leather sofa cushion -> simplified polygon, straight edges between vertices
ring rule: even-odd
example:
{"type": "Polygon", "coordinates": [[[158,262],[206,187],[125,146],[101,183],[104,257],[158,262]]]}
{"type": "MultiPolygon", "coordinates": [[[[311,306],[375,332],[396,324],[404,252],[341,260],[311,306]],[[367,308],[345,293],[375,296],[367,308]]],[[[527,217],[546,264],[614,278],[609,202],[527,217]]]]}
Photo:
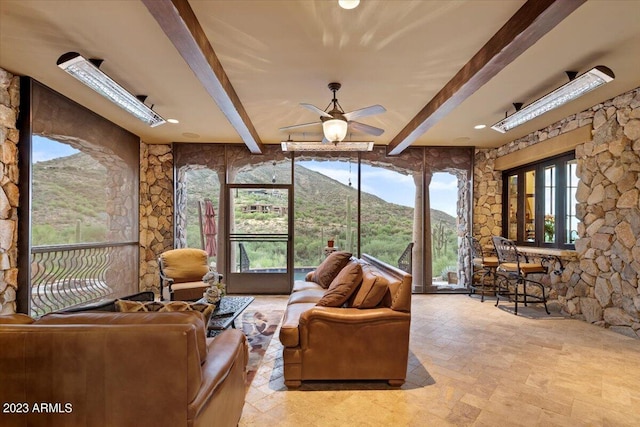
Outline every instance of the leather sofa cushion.
{"type": "Polygon", "coordinates": [[[388,288],[389,283],[386,278],[372,270],[370,266],[366,265],[363,268],[363,278],[362,283],[355,296],[351,304],[352,307],[364,309],[376,307],[382,300],[388,288]]]}
{"type": "Polygon", "coordinates": [[[34,323],[35,320],[28,315],[19,313],[7,315],[0,315],[0,324],[29,324],[34,323]]]}
{"type": "Polygon", "coordinates": [[[357,260],[352,260],[343,268],[333,280],[322,298],[317,303],[318,306],[336,307],[340,307],[346,302],[361,283],[363,274],[361,265],[359,264],[357,260]]]}
{"type": "Polygon", "coordinates": [[[317,303],[325,294],[328,291],[324,289],[309,289],[305,290],[292,293],[288,301],[288,305],[299,303],[317,303]]]}
{"type": "Polygon", "coordinates": [[[327,289],[338,274],[349,261],[351,258],[352,254],[345,251],[335,251],[325,258],[325,259],[310,276],[311,281],[318,283],[323,288],[327,289]]]}
{"type": "Polygon", "coordinates": [[[66,324],[73,325],[110,324],[117,325],[140,324],[193,324],[196,328],[196,341],[200,362],[202,363],[206,360],[207,354],[206,331],[206,325],[202,313],[195,311],[185,311],[183,312],[159,312],[155,313],[143,312],[128,313],[106,312],[68,313],[56,313],[48,314],[42,317],[35,322],[36,325],[59,325],[66,324]]]}
{"type": "Polygon", "coordinates": [[[196,281],[192,282],[176,283],[171,286],[171,290],[173,293],[173,300],[197,300],[203,297],[205,291],[209,285],[204,282],[200,281],[196,281]]]}
{"type": "Polygon", "coordinates": [[[310,289],[325,290],[325,289],[315,282],[309,281],[296,280],[293,287],[292,292],[296,292],[310,289]]]}
{"type": "Polygon", "coordinates": [[[174,280],[174,283],[201,281],[203,276],[210,270],[207,261],[207,254],[204,250],[192,248],[181,248],[167,251],[161,254],[163,270],[164,275],[174,280]]]}

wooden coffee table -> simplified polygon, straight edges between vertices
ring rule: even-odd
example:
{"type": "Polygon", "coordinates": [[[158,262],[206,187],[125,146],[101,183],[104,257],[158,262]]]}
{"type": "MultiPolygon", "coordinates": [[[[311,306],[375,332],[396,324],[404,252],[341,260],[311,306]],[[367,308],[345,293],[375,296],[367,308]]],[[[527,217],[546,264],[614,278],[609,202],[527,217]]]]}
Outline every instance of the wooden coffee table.
{"type": "MultiPolygon", "coordinates": [[[[254,301],[254,297],[248,296],[226,296],[221,299],[219,307],[215,309],[210,318],[207,327],[207,337],[214,337],[221,333],[224,330],[230,327],[235,328],[234,320],[254,301]]],[[[203,299],[198,302],[207,302],[203,299]]]]}

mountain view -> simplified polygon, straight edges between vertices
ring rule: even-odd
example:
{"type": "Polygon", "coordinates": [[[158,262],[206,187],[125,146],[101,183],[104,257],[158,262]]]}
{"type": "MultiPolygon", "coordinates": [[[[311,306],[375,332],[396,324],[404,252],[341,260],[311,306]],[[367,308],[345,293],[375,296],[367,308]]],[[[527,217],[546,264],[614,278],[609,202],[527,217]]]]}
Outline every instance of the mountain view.
{"type": "Polygon", "coordinates": [[[107,215],[106,210],[106,168],[91,157],[83,153],[78,153],[73,155],[35,163],[33,167],[32,192],[32,246],[59,244],[69,244],[83,242],[100,242],[105,241],[107,215]]]}
{"type": "MultiPolygon", "coordinates": [[[[325,175],[296,164],[295,171],[294,263],[296,267],[315,266],[324,259],[323,249],[329,239],[334,239],[338,248],[356,252],[357,214],[357,189],[339,182],[325,175]]],[[[387,202],[376,196],[362,191],[361,210],[361,251],[396,266],[398,259],[412,241],[412,233],[414,208],[387,202]]],[[[210,170],[201,169],[188,172],[187,238],[189,247],[201,247],[198,217],[198,202],[207,198],[217,202],[219,195],[218,176],[210,170]]],[[[286,218],[273,213],[243,213],[241,208],[252,204],[279,205],[284,203],[278,194],[269,193],[248,195],[240,192],[234,195],[236,232],[269,229],[280,222],[283,228],[286,218]]],[[[431,209],[431,218],[434,231],[434,242],[440,246],[434,248],[433,271],[438,276],[445,269],[456,265],[457,255],[456,219],[442,211],[431,209]]],[[[236,179],[237,183],[259,183],[270,184],[275,175],[277,183],[286,183],[290,165],[281,164],[273,166],[264,166],[241,171],[236,179]]],[[[268,249],[254,242],[250,245],[245,245],[252,267],[267,268],[273,260],[264,258],[264,253],[274,253],[273,245],[268,249]]]]}
{"type": "MultiPolygon", "coordinates": [[[[106,227],[106,169],[86,154],[79,153],[69,156],[35,163],[33,174],[33,245],[62,244],[105,241],[106,227]]],[[[295,262],[297,266],[316,266],[324,257],[322,250],[330,239],[335,239],[335,245],[342,249],[355,251],[357,227],[357,189],[297,164],[295,170],[295,242],[295,262]]],[[[387,202],[376,196],[362,192],[361,250],[393,265],[412,241],[413,208],[387,202]]],[[[219,196],[219,186],[216,174],[208,169],[189,171],[187,179],[188,192],[187,209],[187,238],[189,247],[201,247],[201,237],[198,216],[198,202],[207,198],[213,200],[216,207],[219,196]]],[[[244,211],[241,207],[258,204],[278,206],[287,204],[275,193],[249,194],[241,192],[235,200],[235,223],[237,228],[251,230],[266,229],[284,221],[286,217],[273,212],[263,213],[244,211]]],[[[434,274],[455,263],[456,223],[455,218],[441,211],[432,210],[431,215],[434,232],[433,243],[445,247],[434,248],[433,252],[440,260],[434,258],[434,274]]],[[[238,183],[271,183],[273,177],[286,176],[288,165],[276,165],[272,167],[258,167],[238,173],[238,183]]],[[[253,243],[247,247],[252,266],[266,267],[273,264],[263,257],[271,251],[253,243]]]]}

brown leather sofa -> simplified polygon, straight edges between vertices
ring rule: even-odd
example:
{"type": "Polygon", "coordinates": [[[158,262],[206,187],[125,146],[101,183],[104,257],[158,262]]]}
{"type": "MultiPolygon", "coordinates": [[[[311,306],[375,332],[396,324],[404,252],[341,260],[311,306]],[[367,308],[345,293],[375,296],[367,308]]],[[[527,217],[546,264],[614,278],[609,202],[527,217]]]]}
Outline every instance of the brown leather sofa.
{"type": "Polygon", "coordinates": [[[280,340],[284,347],[283,352],[285,385],[298,388],[303,380],[384,380],[393,386],[401,386],[405,380],[407,368],[409,345],[412,276],[365,254],[361,259],[351,259],[346,267],[342,267],[329,286],[327,277],[313,272],[307,275],[306,281],[296,281],[285,312],[280,332],[280,340]],[[329,294],[339,292],[348,301],[335,308],[323,305],[329,294]],[[342,282],[351,280],[360,281],[345,293],[333,288],[343,275],[342,282]],[[355,263],[360,265],[361,275],[352,267],[353,275],[343,273],[355,263]],[[368,304],[362,302],[375,293],[382,296],[371,299],[368,304]]]}
{"type": "Polygon", "coordinates": [[[235,426],[239,421],[244,403],[248,349],[246,339],[240,330],[226,330],[213,339],[205,338],[204,317],[198,311],[159,313],[118,313],[98,312],[51,314],[36,320],[21,314],[0,317],[0,402],[11,404],[1,416],[3,426],[45,425],[50,426],[235,426]]]}

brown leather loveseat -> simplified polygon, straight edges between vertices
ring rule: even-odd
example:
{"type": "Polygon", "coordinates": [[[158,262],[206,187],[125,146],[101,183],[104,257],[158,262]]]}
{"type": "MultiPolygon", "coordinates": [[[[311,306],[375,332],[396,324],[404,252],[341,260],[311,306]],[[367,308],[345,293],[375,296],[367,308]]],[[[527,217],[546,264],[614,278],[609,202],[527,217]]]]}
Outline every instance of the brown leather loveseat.
{"type": "Polygon", "coordinates": [[[246,338],[239,330],[228,330],[211,339],[205,337],[204,317],[197,311],[159,313],[119,313],[97,312],[50,314],[36,320],[21,314],[0,317],[0,402],[12,405],[1,416],[3,426],[45,425],[50,426],[237,426],[244,405],[246,369],[248,358],[246,338]]]}
{"type": "Polygon", "coordinates": [[[284,347],[283,352],[285,385],[298,388],[303,380],[384,380],[393,386],[401,386],[405,380],[408,362],[412,276],[365,254],[361,259],[351,258],[351,254],[337,252],[330,255],[315,271],[308,274],[305,281],[296,281],[288,302],[280,332],[280,340],[284,347]]]}

